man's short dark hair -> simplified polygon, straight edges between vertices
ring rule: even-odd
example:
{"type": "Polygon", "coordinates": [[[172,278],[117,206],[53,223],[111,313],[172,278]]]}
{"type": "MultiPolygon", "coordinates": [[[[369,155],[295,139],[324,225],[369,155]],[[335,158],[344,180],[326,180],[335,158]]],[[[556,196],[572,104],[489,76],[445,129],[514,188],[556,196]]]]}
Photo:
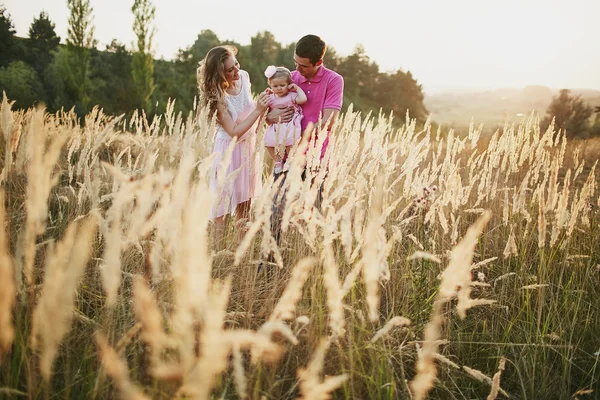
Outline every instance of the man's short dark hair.
{"type": "Polygon", "coordinates": [[[323,59],[327,49],[325,42],[318,36],[310,34],[303,37],[296,43],[295,52],[297,56],[304,58],[308,58],[314,66],[318,61],[323,59]]]}

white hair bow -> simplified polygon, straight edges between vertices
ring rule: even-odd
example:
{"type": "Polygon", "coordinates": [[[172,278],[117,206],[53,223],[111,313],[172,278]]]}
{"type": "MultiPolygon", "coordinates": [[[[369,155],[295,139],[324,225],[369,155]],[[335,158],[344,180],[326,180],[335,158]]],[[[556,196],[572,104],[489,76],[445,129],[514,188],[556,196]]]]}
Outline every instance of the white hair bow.
{"type": "Polygon", "coordinates": [[[275,66],[271,65],[267,67],[264,73],[267,78],[269,79],[276,73],[277,69],[275,66]]]}

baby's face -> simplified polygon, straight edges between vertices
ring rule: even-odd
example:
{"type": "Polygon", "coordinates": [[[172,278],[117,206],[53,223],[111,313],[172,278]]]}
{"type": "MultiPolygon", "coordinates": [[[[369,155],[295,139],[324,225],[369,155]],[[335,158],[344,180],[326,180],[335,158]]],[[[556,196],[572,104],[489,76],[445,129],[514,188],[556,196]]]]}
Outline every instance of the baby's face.
{"type": "Polygon", "coordinates": [[[281,78],[274,78],[270,80],[270,86],[276,96],[284,96],[288,91],[288,84],[287,79],[281,78]]]}

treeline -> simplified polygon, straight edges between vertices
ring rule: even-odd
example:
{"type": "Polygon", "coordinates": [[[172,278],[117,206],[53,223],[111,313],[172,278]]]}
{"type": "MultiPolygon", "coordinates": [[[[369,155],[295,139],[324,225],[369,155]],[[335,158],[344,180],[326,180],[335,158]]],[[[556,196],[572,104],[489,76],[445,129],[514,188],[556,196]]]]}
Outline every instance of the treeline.
{"type": "MultiPolygon", "coordinates": [[[[243,68],[249,72],[254,92],[261,91],[267,86],[263,71],[270,64],[294,68],[293,58],[295,43],[281,45],[269,31],[260,32],[251,38],[249,45],[243,45],[220,38],[210,30],[201,31],[192,45],[179,51],[174,60],[170,61],[153,59],[152,40],[156,31],[153,25],[155,9],[150,0],[135,0],[132,9],[135,19],[133,29],[137,38],[134,49],[130,49],[115,39],[103,50],[97,49],[97,42],[94,38],[93,11],[89,0],[66,0],[70,15],[67,42],[63,45],[55,30],[55,25],[44,11],[32,21],[27,39],[17,37],[9,14],[5,8],[0,6],[0,91],[5,91],[17,108],[24,108],[43,103],[51,113],[62,108],[69,109],[74,108],[79,115],[83,115],[96,105],[102,107],[107,114],[129,113],[143,108],[149,116],[164,112],[168,99],[176,99],[175,110],[187,113],[192,109],[197,95],[196,68],[211,47],[224,43],[233,44],[239,49],[238,58],[243,68]]],[[[331,44],[324,60],[326,66],[339,72],[345,79],[344,108],[353,103],[354,110],[393,113],[399,122],[403,121],[407,111],[413,119],[424,120],[427,116],[422,89],[410,72],[398,71],[391,73],[380,71],[378,65],[369,58],[362,47],[357,46],[353,54],[346,57],[339,56],[331,44]]]]}

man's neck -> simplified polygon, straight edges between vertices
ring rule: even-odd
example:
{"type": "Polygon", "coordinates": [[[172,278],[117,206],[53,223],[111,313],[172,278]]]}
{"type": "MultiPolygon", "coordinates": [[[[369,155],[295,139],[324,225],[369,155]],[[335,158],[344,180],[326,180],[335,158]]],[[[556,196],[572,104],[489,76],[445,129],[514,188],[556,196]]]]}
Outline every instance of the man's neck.
{"type": "Polygon", "coordinates": [[[318,72],[322,66],[323,65],[319,65],[314,71],[314,72],[310,77],[306,76],[306,79],[311,80],[318,72]]]}

